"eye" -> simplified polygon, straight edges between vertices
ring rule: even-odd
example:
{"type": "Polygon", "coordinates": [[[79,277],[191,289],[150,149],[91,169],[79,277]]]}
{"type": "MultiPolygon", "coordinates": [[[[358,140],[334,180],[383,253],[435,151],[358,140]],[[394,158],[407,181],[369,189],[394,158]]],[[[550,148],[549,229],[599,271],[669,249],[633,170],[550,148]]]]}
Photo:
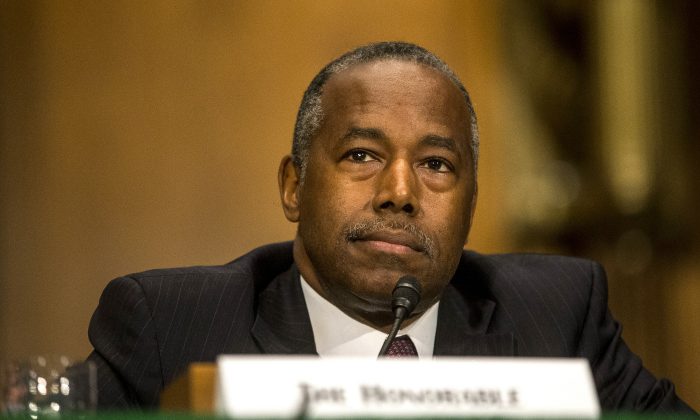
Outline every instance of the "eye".
{"type": "Polygon", "coordinates": [[[377,160],[367,152],[363,150],[351,150],[346,154],[346,158],[354,162],[362,163],[363,162],[369,162],[375,160],[377,160]]]}
{"type": "Polygon", "coordinates": [[[443,159],[435,158],[431,158],[426,160],[423,164],[423,166],[433,171],[443,173],[450,172],[453,170],[451,165],[443,159]]]}

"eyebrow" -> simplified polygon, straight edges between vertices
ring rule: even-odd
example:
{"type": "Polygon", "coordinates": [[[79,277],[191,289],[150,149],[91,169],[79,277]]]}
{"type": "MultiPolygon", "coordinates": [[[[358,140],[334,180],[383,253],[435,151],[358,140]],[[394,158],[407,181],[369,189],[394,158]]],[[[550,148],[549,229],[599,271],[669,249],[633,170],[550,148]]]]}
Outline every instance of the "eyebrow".
{"type": "Polygon", "coordinates": [[[459,155],[459,150],[456,143],[453,139],[449,137],[445,137],[437,135],[427,135],[420,141],[424,145],[442,148],[446,149],[454,153],[459,155]]]}
{"type": "Polygon", "coordinates": [[[379,129],[373,128],[354,127],[350,127],[341,138],[342,141],[360,138],[372,139],[377,140],[386,140],[387,137],[383,131],[379,129]]]}
{"type": "MultiPolygon", "coordinates": [[[[381,129],[368,127],[353,127],[355,126],[349,128],[341,138],[342,141],[344,141],[361,138],[375,140],[380,140],[384,141],[388,140],[388,137],[381,129]]],[[[421,145],[441,148],[445,149],[456,154],[460,153],[455,140],[449,137],[440,136],[435,134],[428,134],[420,140],[421,145]]]]}

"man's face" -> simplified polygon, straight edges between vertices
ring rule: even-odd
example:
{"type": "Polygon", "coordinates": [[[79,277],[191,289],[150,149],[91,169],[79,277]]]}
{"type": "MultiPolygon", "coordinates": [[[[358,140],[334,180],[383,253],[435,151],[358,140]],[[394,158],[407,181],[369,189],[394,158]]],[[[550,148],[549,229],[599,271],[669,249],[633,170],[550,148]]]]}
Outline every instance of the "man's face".
{"type": "Polygon", "coordinates": [[[475,184],[469,136],[469,115],[463,96],[452,82],[436,70],[410,62],[389,60],[357,65],[332,76],[325,85],[322,97],[324,120],[312,141],[304,183],[298,184],[297,171],[288,158],[283,161],[280,171],[280,181],[285,212],[288,218],[299,223],[294,253],[300,272],[313,288],[349,315],[371,325],[380,326],[391,322],[390,298],[394,285],[403,274],[416,276],[423,288],[422,301],[415,313],[422,312],[438,299],[455,271],[470,227],[475,191],[475,184]]]}

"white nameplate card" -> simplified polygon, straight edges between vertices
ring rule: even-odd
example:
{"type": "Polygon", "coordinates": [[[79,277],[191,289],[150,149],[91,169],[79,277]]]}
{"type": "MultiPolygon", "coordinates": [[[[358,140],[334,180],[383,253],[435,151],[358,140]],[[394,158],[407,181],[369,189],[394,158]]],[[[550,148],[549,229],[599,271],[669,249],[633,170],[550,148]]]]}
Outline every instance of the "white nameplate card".
{"type": "Polygon", "coordinates": [[[585,359],[485,358],[438,358],[429,360],[401,359],[323,358],[304,356],[220,356],[217,362],[216,408],[219,414],[238,417],[463,417],[467,416],[494,417],[599,417],[600,410],[588,363],[585,359]]]}

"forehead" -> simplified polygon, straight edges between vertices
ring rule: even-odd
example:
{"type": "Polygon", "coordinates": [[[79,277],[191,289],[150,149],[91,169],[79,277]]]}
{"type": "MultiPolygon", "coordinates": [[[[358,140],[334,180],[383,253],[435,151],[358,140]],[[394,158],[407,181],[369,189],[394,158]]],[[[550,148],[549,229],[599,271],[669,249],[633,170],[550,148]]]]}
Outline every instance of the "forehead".
{"type": "Polygon", "coordinates": [[[336,124],[341,123],[349,124],[369,122],[380,123],[388,118],[404,120],[409,128],[412,123],[422,123],[422,127],[428,127],[439,132],[433,134],[448,135],[466,146],[470,135],[470,119],[465,99],[458,87],[446,76],[437,70],[422,64],[392,59],[354,65],[332,76],[324,86],[321,100],[324,113],[324,123],[336,124]]]}

